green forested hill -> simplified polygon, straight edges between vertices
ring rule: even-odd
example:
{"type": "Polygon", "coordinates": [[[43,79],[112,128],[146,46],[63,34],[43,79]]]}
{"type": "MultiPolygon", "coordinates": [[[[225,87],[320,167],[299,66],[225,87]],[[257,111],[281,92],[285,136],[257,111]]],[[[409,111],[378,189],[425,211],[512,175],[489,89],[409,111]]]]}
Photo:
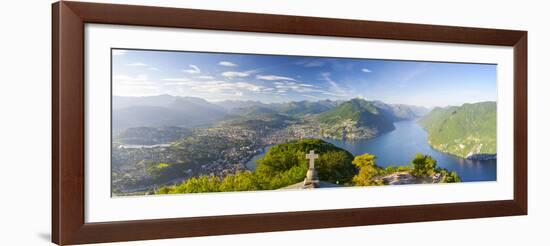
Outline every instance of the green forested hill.
{"type": "Polygon", "coordinates": [[[380,109],[372,102],[361,99],[353,99],[342,103],[334,109],[323,113],[318,116],[318,121],[326,125],[324,132],[329,137],[341,138],[345,139],[364,138],[370,138],[382,133],[390,131],[394,129],[393,121],[387,115],[382,113],[380,109]]]}
{"type": "Polygon", "coordinates": [[[335,123],[341,120],[346,119],[350,119],[356,121],[360,124],[367,124],[373,121],[373,122],[377,119],[373,119],[381,116],[379,111],[377,107],[371,102],[361,99],[352,99],[341,104],[337,107],[329,111],[324,113],[319,116],[319,120],[325,123],[335,123]]]}
{"type": "Polygon", "coordinates": [[[429,143],[436,149],[462,157],[473,157],[486,154],[496,154],[496,102],[482,102],[470,104],[468,103],[458,107],[435,108],[428,114],[422,118],[419,122],[426,130],[429,135],[429,143]]]}
{"type": "Polygon", "coordinates": [[[258,160],[258,166],[256,170],[258,173],[270,176],[283,174],[297,168],[302,170],[303,175],[299,177],[303,178],[308,167],[308,162],[304,156],[313,149],[320,156],[315,165],[320,179],[335,183],[345,183],[350,181],[357,171],[355,167],[352,163],[354,157],[351,153],[332,144],[319,139],[303,139],[273,146],[262,159],[258,160]]]}

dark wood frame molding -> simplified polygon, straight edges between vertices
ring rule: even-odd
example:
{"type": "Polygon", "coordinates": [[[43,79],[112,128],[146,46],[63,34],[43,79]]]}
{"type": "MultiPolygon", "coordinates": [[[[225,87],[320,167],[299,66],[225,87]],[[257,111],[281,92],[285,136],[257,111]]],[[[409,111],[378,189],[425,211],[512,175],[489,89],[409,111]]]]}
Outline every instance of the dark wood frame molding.
{"type": "Polygon", "coordinates": [[[214,235],[368,225],[519,215],[527,215],[527,31],[520,31],[428,25],[340,19],[183,9],[171,8],[71,2],[62,1],[53,4],[52,11],[52,241],[60,245],[214,235]],[[514,199],[495,201],[348,209],[221,216],[94,223],[85,223],[84,216],[84,109],[84,23],[95,23],[163,27],[311,35],[417,41],[494,45],[514,47],[514,199]]]}

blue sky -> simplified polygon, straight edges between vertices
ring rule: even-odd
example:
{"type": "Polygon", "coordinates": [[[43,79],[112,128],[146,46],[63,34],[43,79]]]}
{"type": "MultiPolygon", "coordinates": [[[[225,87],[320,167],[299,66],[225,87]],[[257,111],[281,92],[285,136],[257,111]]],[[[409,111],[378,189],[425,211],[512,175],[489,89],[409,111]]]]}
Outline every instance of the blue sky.
{"type": "Polygon", "coordinates": [[[113,96],[150,96],[164,94],[199,97],[211,101],[234,100],[253,100],[267,103],[306,100],[314,101],[326,99],[341,100],[356,98],[431,107],[436,106],[459,105],[464,103],[496,100],[496,65],[447,63],[316,57],[210,53],[167,51],[124,50],[114,49],[112,53],[113,63],[113,96]]]}

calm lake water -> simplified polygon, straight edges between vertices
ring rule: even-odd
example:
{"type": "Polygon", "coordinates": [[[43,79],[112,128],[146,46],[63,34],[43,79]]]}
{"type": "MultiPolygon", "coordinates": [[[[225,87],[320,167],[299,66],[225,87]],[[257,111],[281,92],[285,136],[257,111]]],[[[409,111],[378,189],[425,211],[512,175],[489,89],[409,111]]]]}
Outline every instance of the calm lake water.
{"type": "Polygon", "coordinates": [[[271,147],[272,146],[267,146],[266,148],[265,146],[263,153],[258,154],[252,157],[245,165],[247,168],[248,169],[253,171],[255,170],[257,165],[256,161],[264,156],[271,147]]]}
{"type": "MultiPolygon", "coordinates": [[[[408,165],[417,153],[427,154],[437,160],[438,166],[445,168],[451,171],[456,171],[462,179],[463,182],[474,181],[496,181],[496,160],[483,160],[483,161],[463,159],[452,155],[443,153],[433,149],[428,143],[427,132],[419,125],[414,121],[402,121],[394,123],[396,129],[390,132],[375,138],[367,140],[346,141],[340,140],[324,139],[327,141],[334,144],[339,147],[347,150],[354,155],[361,155],[365,153],[373,154],[377,156],[377,164],[383,167],[408,165]]],[[[254,169],[256,164],[255,161],[265,154],[259,154],[251,159],[246,165],[250,169],[254,169]]]]}

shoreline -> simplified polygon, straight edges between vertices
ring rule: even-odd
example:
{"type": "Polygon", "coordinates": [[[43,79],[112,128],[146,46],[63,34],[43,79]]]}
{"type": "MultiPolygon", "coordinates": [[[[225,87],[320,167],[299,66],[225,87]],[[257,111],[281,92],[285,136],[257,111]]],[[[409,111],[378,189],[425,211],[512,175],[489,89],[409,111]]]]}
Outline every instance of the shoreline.
{"type": "Polygon", "coordinates": [[[439,149],[433,146],[429,140],[428,143],[429,145],[433,150],[450,155],[454,157],[467,160],[478,161],[482,161],[497,160],[497,155],[495,152],[494,154],[490,153],[484,153],[472,154],[465,157],[458,155],[454,153],[439,149]]]}

